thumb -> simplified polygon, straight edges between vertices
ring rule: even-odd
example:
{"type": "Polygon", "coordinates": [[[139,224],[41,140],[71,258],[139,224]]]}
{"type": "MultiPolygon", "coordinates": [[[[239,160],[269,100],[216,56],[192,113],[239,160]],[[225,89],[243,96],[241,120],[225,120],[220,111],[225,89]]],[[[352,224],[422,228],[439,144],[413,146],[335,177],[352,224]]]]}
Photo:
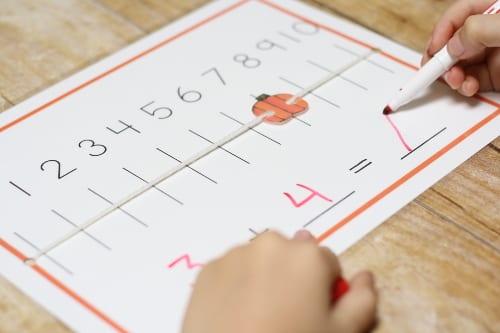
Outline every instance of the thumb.
{"type": "Polygon", "coordinates": [[[332,312],[332,323],[331,328],[335,327],[335,332],[342,332],[353,333],[366,331],[375,321],[377,296],[375,291],[373,275],[368,272],[359,272],[350,282],[350,290],[334,304],[332,312]]]}
{"type": "Polygon", "coordinates": [[[451,55],[461,60],[469,59],[479,54],[489,47],[500,47],[500,15],[493,14],[495,15],[475,15],[468,17],[464,24],[453,36],[448,43],[448,50],[451,55]]]}

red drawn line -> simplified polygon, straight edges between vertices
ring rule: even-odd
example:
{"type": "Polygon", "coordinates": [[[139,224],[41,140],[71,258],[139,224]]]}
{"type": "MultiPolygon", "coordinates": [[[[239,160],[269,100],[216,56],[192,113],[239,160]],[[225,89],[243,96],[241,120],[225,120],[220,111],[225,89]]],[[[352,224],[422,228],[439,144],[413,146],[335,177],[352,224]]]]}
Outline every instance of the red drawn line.
{"type": "Polygon", "coordinates": [[[412,150],[412,148],[408,145],[400,131],[396,125],[392,120],[389,115],[385,115],[386,118],[389,123],[396,133],[396,134],[403,145],[407,150],[407,151],[411,152],[412,150]]]}
{"type": "Polygon", "coordinates": [[[202,263],[192,263],[191,260],[190,256],[187,254],[185,254],[171,262],[171,263],[166,267],[171,268],[178,264],[179,262],[184,261],[186,262],[187,268],[191,270],[192,269],[200,267],[204,266],[203,265],[202,263]]]}
{"type": "Polygon", "coordinates": [[[288,197],[294,206],[298,208],[302,206],[308,202],[316,196],[317,196],[327,201],[332,202],[332,200],[313,189],[308,187],[308,186],[300,184],[296,184],[296,185],[305,189],[311,192],[312,193],[303,200],[299,202],[296,201],[289,193],[285,192],[283,194],[288,197]]]}
{"type": "MultiPolygon", "coordinates": [[[[122,327],[108,316],[91,304],[86,300],[61,282],[41,267],[36,264],[30,267],[35,271],[41,276],[47,280],[64,293],[71,298],[102,320],[113,328],[118,332],[127,332],[127,330],[122,327]]],[[[0,239],[0,246],[22,261],[24,262],[27,258],[24,254],[1,238],[0,239]]]]}
{"type": "Polygon", "coordinates": [[[318,242],[321,242],[357,217],[386,196],[398,188],[423,170],[434,162],[480,129],[498,116],[500,116],[500,109],[497,109],[496,111],[486,117],[440,150],[417,166],[392,184],[376,195],[346,217],[320,235],[317,239],[318,242]]]}

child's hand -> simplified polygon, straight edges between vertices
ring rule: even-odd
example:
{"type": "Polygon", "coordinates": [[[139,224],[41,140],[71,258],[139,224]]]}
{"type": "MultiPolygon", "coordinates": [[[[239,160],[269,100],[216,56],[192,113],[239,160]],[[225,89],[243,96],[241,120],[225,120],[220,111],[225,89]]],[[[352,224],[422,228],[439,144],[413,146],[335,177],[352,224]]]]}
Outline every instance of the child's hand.
{"type": "Polygon", "coordinates": [[[296,234],[293,240],[289,240],[274,232],[265,232],[250,243],[233,249],[221,258],[213,261],[203,268],[197,280],[187,309],[183,327],[183,333],[270,333],[363,332],[373,323],[375,317],[376,297],[372,275],[367,272],[357,274],[350,282],[350,290],[332,305],[331,290],[332,284],[340,274],[339,264],[335,255],[327,248],[318,246],[309,232],[301,231],[296,234]]]}
{"type": "Polygon", "coordinates": [[[446,44],[450,54],[461,60],[453,67],[442,76],[451,88],[466,96],[471,96],[480,91],[500,91],[500,14],[480,15],[495,1],[489,0],[459,0],[447,9],[438,22],[435,27],[421,63],[423,64],[446,44]]]}

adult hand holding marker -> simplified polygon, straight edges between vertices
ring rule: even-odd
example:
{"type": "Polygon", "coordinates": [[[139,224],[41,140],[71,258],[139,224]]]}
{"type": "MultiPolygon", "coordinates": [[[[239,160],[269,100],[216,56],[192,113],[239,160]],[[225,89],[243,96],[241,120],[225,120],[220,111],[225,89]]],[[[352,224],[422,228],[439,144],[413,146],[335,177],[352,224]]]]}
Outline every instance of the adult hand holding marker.
{"type": "Polygon", "coordinates": [[[500,1],[484,0],[461,0],[454,3],[442,16],[436,25],[429,41],[422,61],[423,65],[414,77],[407,82],[383,110],[384,115],[395,111],[403,105],[411,101],[415,96],[441,76],[450,87],[465,96],[471,96],[480,91],[500,91],[500,1]]]}

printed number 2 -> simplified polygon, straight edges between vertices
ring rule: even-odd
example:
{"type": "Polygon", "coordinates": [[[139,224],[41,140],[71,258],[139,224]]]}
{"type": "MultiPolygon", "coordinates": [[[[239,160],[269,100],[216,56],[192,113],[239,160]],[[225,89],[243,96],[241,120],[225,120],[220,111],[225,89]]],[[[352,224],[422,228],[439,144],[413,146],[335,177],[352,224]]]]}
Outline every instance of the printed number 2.
{"type": "Polygon", "coordinates": [[[40,165],[40,167],[42,171],[46,171],[45,167],[49,164],[56,164],[57,166],[57,173],[58,179],[61,179],[67,176],[73,172],[77,170],[77,168],[75,168],[69,171],[65,172],[62,171],[61,164],[58,160],[47,160],[40,165]]]}

